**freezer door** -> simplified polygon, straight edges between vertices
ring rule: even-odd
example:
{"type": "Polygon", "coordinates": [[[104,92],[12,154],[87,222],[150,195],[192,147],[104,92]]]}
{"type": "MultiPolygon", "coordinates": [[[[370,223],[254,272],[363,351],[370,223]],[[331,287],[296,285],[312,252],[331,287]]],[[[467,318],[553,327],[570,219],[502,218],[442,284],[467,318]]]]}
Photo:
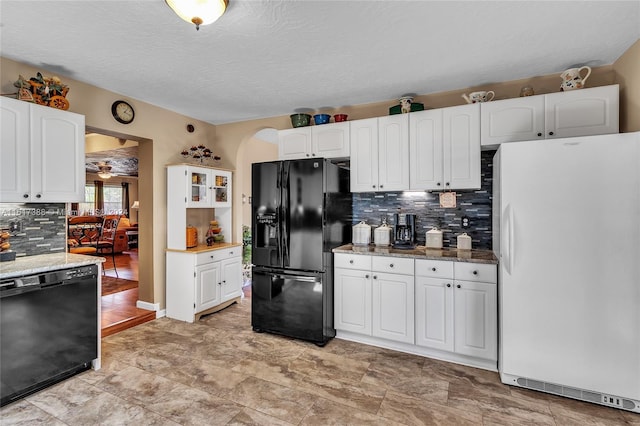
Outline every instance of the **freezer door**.
{"type": "Polygon", "coordinates": [[[282,183],[282,162],[267,162],[252,164],[252,261],[253,265],[281,268],[283,263],[281,218],[282,214],[282,197],[281,193],[282,183]]]}
{"type": "Polygon", "coordinates": [[[640,399],[640,320],[637,310],[640,305],[640,244],[640,227],[638,219],[640,208],[640,133],[635,133],[506,144],[500,147],[501,208],[500,228],[500,314],[501,346],[500,371],[505,374],[636,399],[640,399]]]}
{"type": "Polygon", "coordinates": [[[323,282],[323,274],[304,274],[282,271],[276,272],[254,267],[252,274],[252,326],[255,331],[264,331],[320,343],[324,343],[331,337],[335,336],[332,319],[329,315],[332,306],[328,301],[330,294],[324,290],[327,283],[323,282]]]}
{"type": "Polygon", "coordinates": [[[284,268],[312,271],[324,271],[323,258],[323,245],[324,199],[324,159],[310,159],[306,160],[285,161],[283,167],[283,196],[284,200],[283,237],[283,248],[284,268]]]}

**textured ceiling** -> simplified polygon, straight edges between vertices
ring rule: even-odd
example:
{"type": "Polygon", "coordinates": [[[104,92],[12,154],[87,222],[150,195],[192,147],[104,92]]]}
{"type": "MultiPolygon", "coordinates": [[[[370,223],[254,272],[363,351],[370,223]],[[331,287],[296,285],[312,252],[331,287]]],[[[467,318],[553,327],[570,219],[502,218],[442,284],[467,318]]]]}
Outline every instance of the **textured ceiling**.
{"type": "Polygon", "coordinates": [[[138,177],[138,146],[124,148],[112,149],[101,151],[85,152],[85,168],[87,173],[96,173],[100,171],[100,165],[106,165],[111,166],[111,174],[118,176],[125,176],[138,177]]]}
{"type": "MultiPolygon", "coordinates": [[[[228,11],[214,24],[196,29],[178,18],[162,0],[134,1],[47,1],[1,0],[0,5],[0,49],[2,56],[119,93],[127,99],[137,99],[215,124],[289,114],[297,110],[352,105],[389,100],[405,94],[425,94],[554,73],[576,65],[598,66],[612,63],[640,37],[640,1],[543,1],[473,2],[441,1],[230,0],[228,11]]],[[[2,76],[4,82],[18,76],[2,76]]]]}

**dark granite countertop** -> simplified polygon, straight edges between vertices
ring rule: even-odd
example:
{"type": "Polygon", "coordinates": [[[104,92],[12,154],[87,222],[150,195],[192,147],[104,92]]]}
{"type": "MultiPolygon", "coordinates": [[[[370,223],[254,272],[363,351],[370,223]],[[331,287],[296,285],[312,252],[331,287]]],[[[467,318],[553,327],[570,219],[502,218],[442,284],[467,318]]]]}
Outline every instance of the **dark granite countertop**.
{"type": "Polygon", "coordinates": [[[377,247],[373,245],[365,246],[355,246],[352,244],[347,244],[331,250],[335,253],[358,254],[364,254],[378,256],[407,257],[417,259],[425,259],[464,262],[477,263],[498,264],[498,261],[493,252],[489,250],[468,250],[446,249],[427,249],[423,246],[418,246],[414,249],[410,250],[395,249],[390,247],[377,247]]]}

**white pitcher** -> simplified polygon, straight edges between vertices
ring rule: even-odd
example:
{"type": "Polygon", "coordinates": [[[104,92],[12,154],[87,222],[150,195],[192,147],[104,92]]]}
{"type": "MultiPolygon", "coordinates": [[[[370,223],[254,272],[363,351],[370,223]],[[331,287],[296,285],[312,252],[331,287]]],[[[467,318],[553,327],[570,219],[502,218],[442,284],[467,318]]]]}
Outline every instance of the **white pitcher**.
{"type": "Polygon", "coordinates": [[[562,82],[560,89],[561,91],[565,91],[583,88],[585,83],[587,79],[591,73],[591,68],[588,66],[584,66],[579,68],[571,68],[566,70],[561,74],[562,82]],[[580,74],[582,70],[586,70],[587,72],[583,78],[580,74]]]}

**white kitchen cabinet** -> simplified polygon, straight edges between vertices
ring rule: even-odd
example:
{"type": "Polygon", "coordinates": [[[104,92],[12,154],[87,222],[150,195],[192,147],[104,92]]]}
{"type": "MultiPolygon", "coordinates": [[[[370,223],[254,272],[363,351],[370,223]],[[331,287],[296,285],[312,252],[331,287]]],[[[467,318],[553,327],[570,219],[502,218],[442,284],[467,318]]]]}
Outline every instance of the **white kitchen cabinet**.
{"type": "Polygon", "coordinates": [[[409,175],[409,189],[417,190],[479,189],[481,185],[480,176],[480,138],[479,134],[480,120],[480,104],[468,105],[409,113],[409,175]]]}
{"type": "Polygon", "coordinates": [[[400,114],[383,117],[351,121],[351,161],[350,165],[351,175],[351,192],[395,191],[406,190],[409,186],[409,123],[408,114],[400,114]]]}
{"type": "Polygon", "coordinates": [[[2,154],[0,161],[0,202],[84,202],[85,179],[85,152],[85,116],[58,109],[25,102],[1,96],[0,101],[1,132],[0,147],[2,154]]]}
{"type": "Polygon", "coordinates": [[[414,298],[413,259],[392,257],[342,254],[336,253],[334,257],[334,325],[336,329],[412,344],[414,340],[414,298]]]}
{"type": "Polygon", "coordinates": [[[279,131],[279,159],[283,160],[308,158],[312,157],[335,158],[349,157],[350,153],[349,128],[350,122],[341,122],[337,123],[330,123],[322,125],[302,127],[279,131]]]}
{"type": "Polygon", "coordinates": [[[416,336],[415,341],[417,345],[429,347],[445,351],[454,351],[454,329],[453,302],[452,279],[431,278],[422,276],[416,276],[415,290],[416,307],[415,311],[416,321],[416,336]]]}
{"type": "Polygon", "coordinates": [[[167,317],[189,322],[197,321],[201,315],[217,311],[239,300],[242,295],[241,245],[227,244],[221,248],[210,250],[182,251],[168,250],[166,254],[167,269],[166,282],[166,313],[167,317]]]}
{"type": "Polygon", "coordinates": [[[497,360],[497,265],[459,262],[451,262],[447,265],[440,261],[416,260],[416,344],[422,346],[488,360],[497,360]]]}
{"type": "Polygon", "coordinates": [[[481,103],[481,145],[486,148],[495,148],[501,143],[518,141],[615,133],[619,133],[619,85],[606,86],[496,101],[481,103]]]}
{"type": "Polygon", "coordinates": [[[455,341],[454,347],[456,352],[462,354],[480,358],[497,359],[497,287],[495,283],[487,283],[455,280],[454,299],[454,323],[455,327],[454,331],[455,341]]]}
{"type": "Polygon", "coordinates": [[[221,232],[224,237],[224,241],[232,241],[232,171],[224,170],[203,166],[196,166],[188,164],[167,165],[167,248],[186,250],[186,226],[191,225],[197,228],[199,242],[203,242],[210,220],[217,219],[222,230],[221,232]],[[204,209],[211,209],[210,214],[205,213],[204,209]],[[194,218],[198,218],[199,222],[194,222],[194,218]],[[204,216],[208,216],[205,221],[204,216]]]}
{"type": "Polygon", "coordinates": [[[339,268],[334,268],[334,327],[338,330],[344,330],[366,335],[371,335],[372,329],[372,318],[371,314],[372,302],[372,282],[370,270],[366,270],[339,268]]]}
{"type": "Polygon", "coordinates": [[[390,340],[413,344],[414,340],[414,279],[413,275],[385,273],[373,271],[372,292],[372,335],[390,340]]]}

